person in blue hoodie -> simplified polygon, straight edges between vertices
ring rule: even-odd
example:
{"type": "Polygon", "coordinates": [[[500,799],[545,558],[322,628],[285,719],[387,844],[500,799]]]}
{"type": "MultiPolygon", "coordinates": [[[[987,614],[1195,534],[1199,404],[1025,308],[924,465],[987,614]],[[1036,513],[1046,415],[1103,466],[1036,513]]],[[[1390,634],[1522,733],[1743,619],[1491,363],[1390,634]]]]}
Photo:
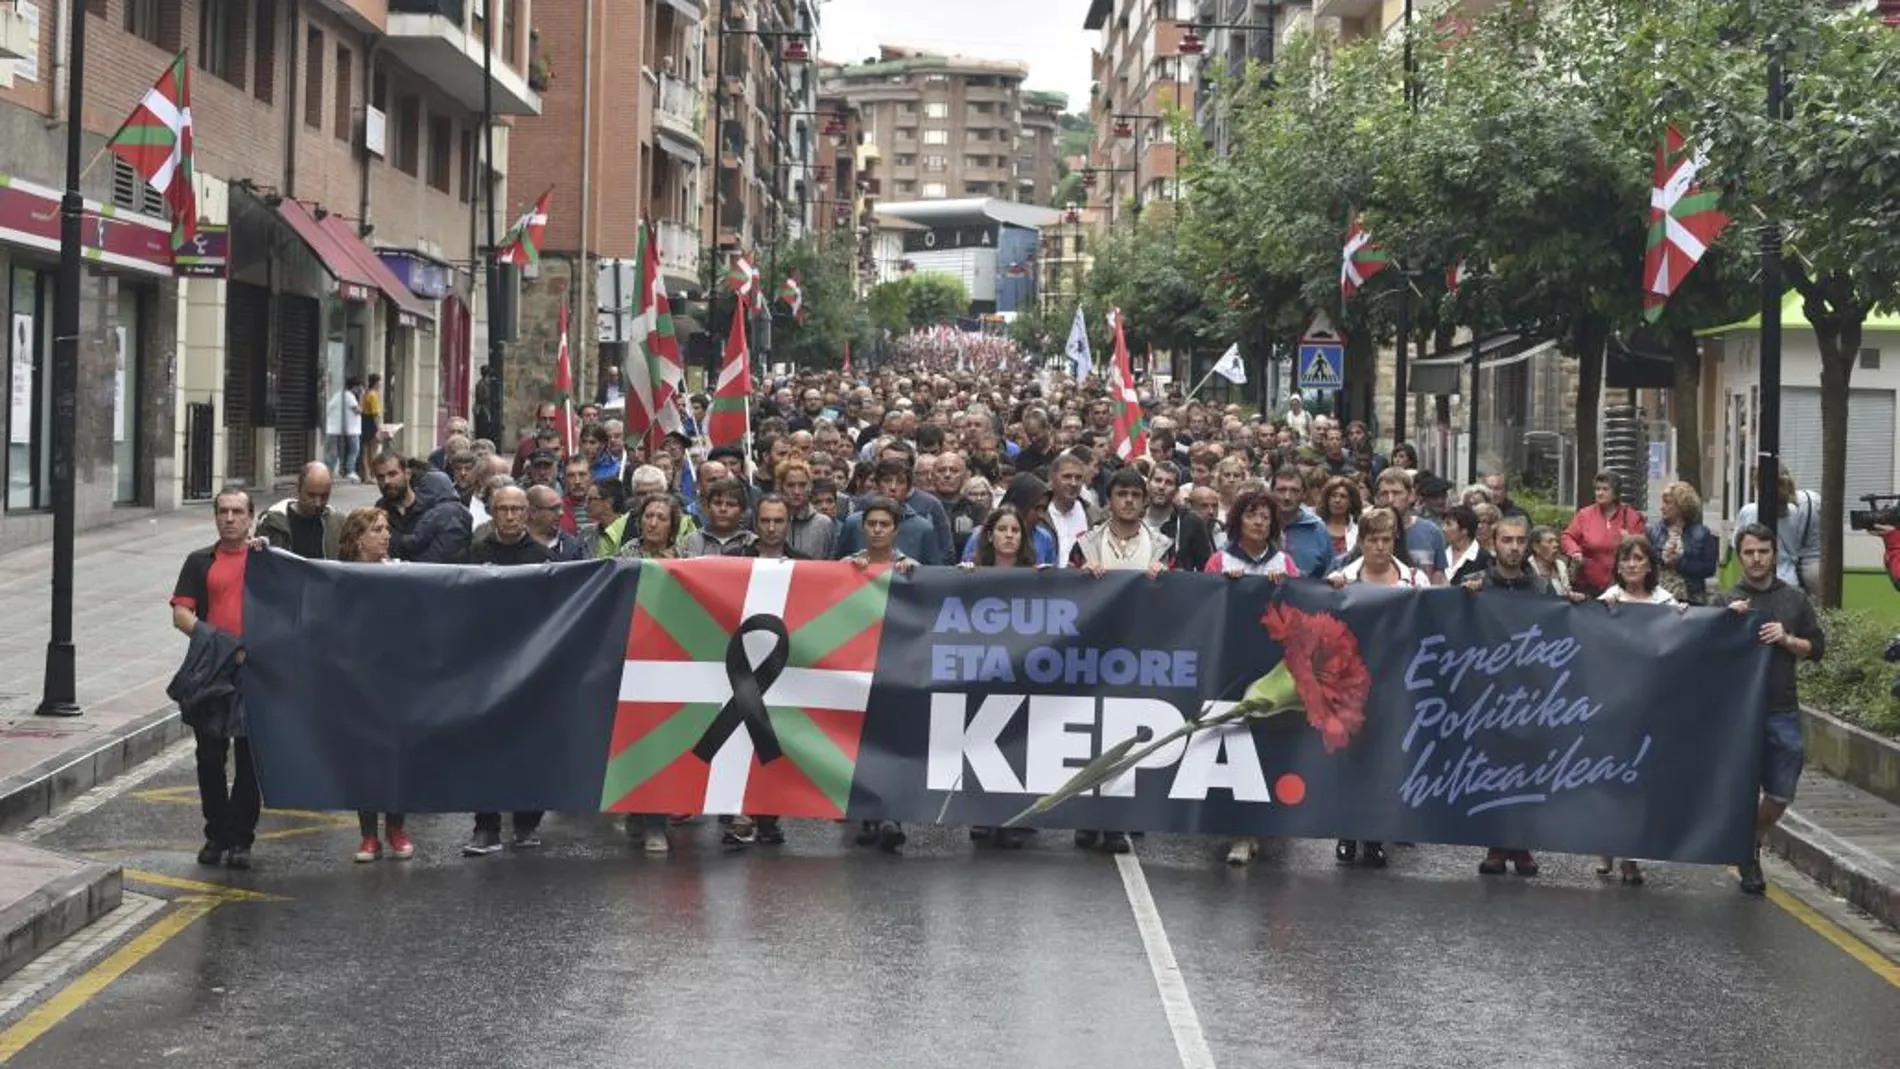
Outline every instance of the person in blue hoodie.
{"type": "Polygon", "coordinates": [[[1298,469],[1290,466],[1280,468],[1273,473],[1270,489],[1277,509],[1283,533],[1283,550],[1293,560],[1298,575],[1320,577],[1330,574],[1336,564],[1331,536],[1324,521],[1303,503],[1306,482],[1298,469]]]}
{"type": "MultiPolygon", "coordinates": [[[[879,493],[901,504],[904,515],[897,528],[894,543],[897,550],[921,565],[947,565],[954,562],[944,559],[936,530],[932,522],[909,504],[912,477],[909,463],[897,457],[888,457],[877,462],[873,470],[873,481],[879,493]]],[[[845,518],[841,525],[833,553],[836,559],[845,560],[865,547],[862,509],[845,518]]]]}

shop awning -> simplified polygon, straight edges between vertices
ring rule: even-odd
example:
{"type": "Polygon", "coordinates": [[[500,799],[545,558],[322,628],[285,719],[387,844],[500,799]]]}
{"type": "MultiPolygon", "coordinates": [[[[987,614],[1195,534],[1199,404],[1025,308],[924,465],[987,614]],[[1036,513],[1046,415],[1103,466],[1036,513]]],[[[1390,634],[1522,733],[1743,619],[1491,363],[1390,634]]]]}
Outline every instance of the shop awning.
{"type": "Polygon", "coordinates": [[[346,248],[339,245],[332,232],[324,227],[308,205],[287,196],[278,203],[276,210],[305,243],[337,282],[337,294],[345,300],[367,303],[374,300],[379,287],[377,282],[346,248]]]}
{"type": "Polygon", "coordinates": [[[321,221],[320,226],[342,252],[349,256],[386,296],[395,307],[400,325],[405,327],[433,329],[434,315],[428,303],[415,295],[362,239],[353,225],[342,217],[331,215],[321,221]]]}

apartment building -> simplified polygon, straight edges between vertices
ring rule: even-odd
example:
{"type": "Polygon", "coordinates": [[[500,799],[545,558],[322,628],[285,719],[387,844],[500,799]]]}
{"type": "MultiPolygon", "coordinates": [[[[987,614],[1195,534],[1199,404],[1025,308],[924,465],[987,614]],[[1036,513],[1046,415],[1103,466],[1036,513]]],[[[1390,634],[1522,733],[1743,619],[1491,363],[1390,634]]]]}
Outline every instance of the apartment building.
{"type": "Polygon", "coordinates": [[[1021,128],[1016,166],[1017,200],[1047,206],[1053,197],[1056,183],[1061,134],[1060,120],[1068,105],[1067,95],[1059,92],[1031,90],[1023,94],[1021,128]]]}
{"type": "Polygon", "coordinates": [[[827,89],[856,105],[863,117],[867,143],[876,146],[884,167],[885,193],[900,200],[989,199],[1044,203],[1053,187],[1057,139],[1049,111],[1052,94],[1033,102],[1022,86],[1030,71],[1025,63],[932,54],[894,46],[884,46],[877,61],[826,70],[827,89]],[[1046,171],[1049,185],[1039,188],[1035,178],[1046,171]]]}
{"type": "MultiPolygon", "coordinates": [[[[1041,311],[1046,315],[1071,306],[1085,292],[1086,280],[1093,266],[1092,243],[1106,221],[1101,210],[1077,206],[1061,207],[1059,219],[1041,225],[1038,293],[1041,311]]],[[[1068,323],[1050,325],[1066,331],[1068,323]]]]}
{"type": "Polygon", "coordinates": [[[49,538],[52,323],[66,124],[77,116],[85,130],[88,270],[82,291],[76,509],[82,527],[111,522],[132,509],[165,509],[231,481],[269,489],[324,453],[324,407],[350,376],[381,374],[386,422],[403,424],[396,448],[426,451],[443,419],[467,411],[470,352],[481,341],[472,311],[485,34],[493,34],[493,98],[500,116],[533,114],[541,104],[531,85],[531,0],[12,0],[29,32],[0,35],[0,225],[11,376],[0,549],[49,538]],[[191,66],[200,246],[194,263],[179,265],[170,252],[165,204],[123,164],[99,150],[180,51],[191,66]],[[69,27],[74,17],[86,20],[85,98],[77,110],[67,93],[69,27]]]}
{"type": "Polygon", "coordinates": [[[1184,34],[1177,48],[1186,55],[1200,49],[1194,100],[1194,119],[1206,145],[1221,157],[1228,154],[1233,133],[1216,86],[1220,80],[1233,85],[1243,78],[1250,62],[1269,69],[1287,40],[1312,22],[1314,5],[1308,0],[1199,0],[1192,11],[1183,13],[1193,19],[1192,31],[1199,44],[1184,34]]]}
{"type": "Polygon", "coordinates": [[[718,31],[708,35],[712,95],[707,119],[715,172],[705,184],[705,216],[714,228],[707,249],[721,265],[728,254],[740,251],[764,256],[781,232],[795,236],[810,226],[811,203],[817,199],[813,171],[818,164],[816,103],[818,87],[813,67],[816,50],[817,16],[811,0],[719,0],[718,31]]]}
{"type": "Polygon", "coordinates": [[[560,307],[571,310],[570,343],[578,396],[595,396],[606,372],[623,366],[634,341],[602,326],[596,310],[613,304],[614,295],[601,292],[599,269],[603,261],[635,261],[642,220],[652,220],[666,290],[681,297],[700,289],[703,247],[701,175],[709,158],[705,115],[709,13],[703,0],[536,0],[536,37],[550,75],[540,115],[517,120],[510,135],[513,168],[504,226],[551,191],[549,218],[538,267],[520,280],[518,333],[508,355],[506,392],[510,422],[526,420],[537,404],[552,398],[560,307]]]}
{"type": "Polygon", "coordinates": [[[1092,0],[1083,25],[1100,36],[1092,55],[1093,81],[1089,113],[1095,132],[1090,151],[1096,202],[1110,204],[1112,213],[1125,203],[1138,215],[1144,205],[1156,201],[1178,197],[1179,158],[1168,116],[1178,109],[1193,115],[1199,56],[1180,48],[1188,33],[1182,21],[1195,15],[1193,0],[1092,0]]]}

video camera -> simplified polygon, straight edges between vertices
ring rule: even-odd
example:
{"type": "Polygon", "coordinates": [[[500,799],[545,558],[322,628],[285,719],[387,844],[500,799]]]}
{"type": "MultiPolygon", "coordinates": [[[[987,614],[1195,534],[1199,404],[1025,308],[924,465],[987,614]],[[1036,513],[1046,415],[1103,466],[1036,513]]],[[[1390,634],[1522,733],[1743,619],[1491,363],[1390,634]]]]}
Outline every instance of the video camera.
{"type": "Polygon", "coordinates": [[[1868,508],[1849,511],[1850,530],[1867,531],[1876,526],[1900,527],[1900,494],[1864,494],[1860,499],[1868,508]]]}

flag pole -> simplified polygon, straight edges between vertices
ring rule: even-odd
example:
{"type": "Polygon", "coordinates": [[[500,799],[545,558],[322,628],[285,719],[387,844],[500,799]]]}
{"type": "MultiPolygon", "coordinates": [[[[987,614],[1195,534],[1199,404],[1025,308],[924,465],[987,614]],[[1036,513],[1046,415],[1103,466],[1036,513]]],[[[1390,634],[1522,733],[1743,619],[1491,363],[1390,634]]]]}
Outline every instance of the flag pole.
{"type": "Polygon", "coordinates": [[[1184,404],[1193,399],[1198,392],[1209,380],[1215,372],[1211,367],[1187,394],[1184,398],[1182,403],[1184,404]]]}

